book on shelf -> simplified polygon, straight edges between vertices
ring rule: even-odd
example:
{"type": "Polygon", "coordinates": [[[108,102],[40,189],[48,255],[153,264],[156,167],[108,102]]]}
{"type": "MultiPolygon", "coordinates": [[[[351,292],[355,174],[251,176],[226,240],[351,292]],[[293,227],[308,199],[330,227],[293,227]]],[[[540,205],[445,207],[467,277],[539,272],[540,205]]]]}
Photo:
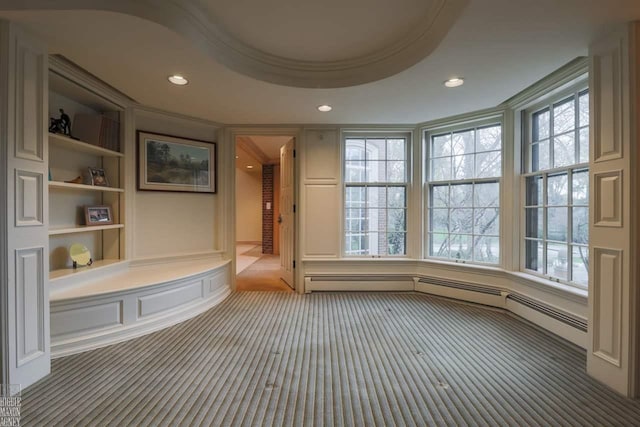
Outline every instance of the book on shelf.
{"type": "Polygon", "coordinates": [[[75,114],[72,130],[73,136],[87,143],[110,150],[120,152],[120,125],[118,121],[103,114],[75,114]]]}

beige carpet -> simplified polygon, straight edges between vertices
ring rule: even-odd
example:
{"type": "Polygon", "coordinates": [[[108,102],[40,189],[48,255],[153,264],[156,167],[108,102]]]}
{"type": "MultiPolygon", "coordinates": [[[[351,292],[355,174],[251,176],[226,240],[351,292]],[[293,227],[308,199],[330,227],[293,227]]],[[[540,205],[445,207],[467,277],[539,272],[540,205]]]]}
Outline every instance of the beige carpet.
{"type": "Polygon", "coordinates": [[[23,393],[22,424],[28,426],[420,426],[632,426],[640,424],[640,402],[622,398],[585,375],[585,353],[505,313],[418,294],[364,293],[315,293],[311,294],[243,292],[233,294],[217,307],[180,325],[134,340],[90,352],[54,360],[52,375],[23,393]]]}
{"type": "Polygon", "coordinates": [[[243,271],[249,267],[254,263],[259,260],[262,255],[262,248],[260,245],[250,244],[236,244],[236,275],[243,271]]]}
{"type": "Polygon", "coordinates": [[[284,282],[280,278],[280,259],[278,255],[262,255],[257,261],[253,263],[236,276],[236,290],[241,291],[271,291],[292,292],[292,289],[284,282]]]}

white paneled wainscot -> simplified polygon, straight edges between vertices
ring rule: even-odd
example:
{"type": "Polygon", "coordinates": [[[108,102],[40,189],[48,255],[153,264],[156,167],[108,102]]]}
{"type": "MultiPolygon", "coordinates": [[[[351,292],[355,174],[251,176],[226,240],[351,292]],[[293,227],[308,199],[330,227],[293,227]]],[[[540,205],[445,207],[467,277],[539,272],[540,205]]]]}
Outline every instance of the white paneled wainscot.
{"type": "Polygon", "coordinates": [[[124,268],[119,267],[109,272],[104,277],[76,285],[69,282],[58,289],[54,280],[52,284],[51,303],[51,338],[52,358],[89,350],[140,336],[186,320],[203,312],[224,300],[231,293],[230,262],[214,258],[204,258],[198,260],[137,264],[124,268]]]}
{"type": "Polygon", "coordinates": [[[340,164],[340,143],[338,129],[310,129],[305,132],[302,150],[302,163],[303,188],[301,204],[304,208],[302,214],[302,232],[301,236],[304,259],[323,258],[340,258],[340,211],[341,207],[340,164]]]}

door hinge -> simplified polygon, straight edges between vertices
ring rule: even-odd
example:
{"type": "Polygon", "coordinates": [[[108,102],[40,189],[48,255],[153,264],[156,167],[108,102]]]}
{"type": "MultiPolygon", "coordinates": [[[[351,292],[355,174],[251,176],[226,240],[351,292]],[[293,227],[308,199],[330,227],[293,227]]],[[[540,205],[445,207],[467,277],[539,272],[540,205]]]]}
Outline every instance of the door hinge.
{"type": "Polygon", "coordinates": [[[293,208],[293,213],[297,212],[296,211],[296,206],[294,203],[293,208]]]}
{"type": "Polygon", "coordinates": [[[296,151],[294,148],[293,153],[293,157],[296,158],[296,151]]]}
{"type": "Polygon", "coordinates": [[[295,270],[296,266],[296,262],[297,261],[293,260],[293,267],[295,270]]]}

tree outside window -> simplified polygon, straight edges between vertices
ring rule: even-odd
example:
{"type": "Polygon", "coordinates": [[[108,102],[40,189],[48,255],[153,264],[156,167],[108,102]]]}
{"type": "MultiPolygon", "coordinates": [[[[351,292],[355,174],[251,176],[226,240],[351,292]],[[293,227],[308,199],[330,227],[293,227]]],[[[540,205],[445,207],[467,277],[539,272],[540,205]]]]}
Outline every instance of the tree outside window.
{"type": "Polygon", "coordinates": [[[387,137],[349,137],[345,139],[345,255],[378,256],[406,255],[407,175],[407,137],[389,136],[387,137]]]}
{"type": "Polygon", "coordinates": [[[589,141],[589,96],[587,90],[581,90],[559,100],[527,112],[528,133],[525,143],[526,156],[525,191],[525,226],[524,245],[525,253],[524,270],[583,288],[587,287],[589,268],[588,257],[589,141]]]}
{"type": "Polygon", "coordinates": [[[433,257],[464,261],[497,264],[500,259],[500,186],[499,179],[502,173],[502,127],[499,123],[486,126],[475,127],[429,135],[429,184],[428,211],[429,215],[428,230],[429,256],[433,257]]]}

